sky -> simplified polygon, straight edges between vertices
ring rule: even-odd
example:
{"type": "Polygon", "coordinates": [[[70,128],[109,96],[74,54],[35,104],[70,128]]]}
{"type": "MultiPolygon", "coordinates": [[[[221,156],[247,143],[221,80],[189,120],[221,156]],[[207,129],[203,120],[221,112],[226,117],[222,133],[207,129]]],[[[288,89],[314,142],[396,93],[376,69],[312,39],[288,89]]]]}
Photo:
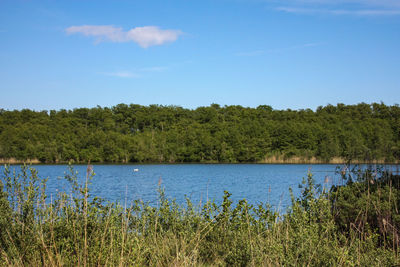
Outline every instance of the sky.
{"type": "Polygon", "coordinates": [[[0,0],[0,108],[9,110],[29,108],[35,110],[68,109],[99,106],[110,107],[121,103],[174,105],[192,109],[216,103],[222,105],[240,105],[250,107],[269,105],[276,109],[303,109],[340,103],[349,104],[380,102],[391,105],[400,103],[400,0],[175,0],[65,0],[0,0]]]}

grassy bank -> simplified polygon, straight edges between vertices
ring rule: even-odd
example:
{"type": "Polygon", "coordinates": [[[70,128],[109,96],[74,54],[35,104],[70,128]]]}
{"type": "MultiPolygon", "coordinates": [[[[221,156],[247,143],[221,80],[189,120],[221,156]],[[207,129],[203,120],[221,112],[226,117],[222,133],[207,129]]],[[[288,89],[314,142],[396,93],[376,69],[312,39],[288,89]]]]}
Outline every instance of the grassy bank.
{"type": "Polygon", "coordinates": [[[21,160],[14,158],[0,158],[0,164],[40,164],[41,162],[37,159],[33,159],[21,160]]]}
{"type": "Polygon", "coordinates": [[[278,214],[267,204],[253,206],[242,200],[234,207],[229,193],[225,192],[221,206],[212,202],[193,204],[188,199],[186,205],[180,205],[166,198],[161,183],[159,190],[159,201],[157,206],[151,206],[139,201],[129,204],[106,203],[90,194],[90,184],[93,174],[89,165],[85,184],[78,184],[77,174],[72,168],[65,178],[70,182],[71,192],[58,192],[56,197],[50,197],[45,194],[46,180],[40,179],[37,172],[32,168],[23,167],[19,175],[7,168],[1,177],[0,196],[0,265],[9,266],[218,266],[368,266],[392,266],[400,263],[398,227],[400,220],[397,208],[400,200],[398,177],[385,173],[369,172],[343,173],[343,178],[348,181],[348,186],[334,187],[328,191],[315,185],[311,173],[303,180],[301,197],[292,197],[292,204],[285,214],[278,214]]]}
{"type": "MultiPolygon", "coordinates": [[[[336,157],[326,160],[319,159],[314,157],[307,157],[293,156],[289,157],[282,155],[276,154],[267,156],[262,160],[255,162],[248,162],[248,163],[271,164],[348,164],[349,160],[344,158],[336,157]]],[[[4,159],[0,158],[0,164],[67,164],[74,161],[70,160],[70,161],[40,162],[42,161],[35,159],[19,160],[15,158],[4,159]]],[[[399,164],[400,162],[397,160],[375,159],[373,160],[351,160],[351,163],[356,164],[399,164]]],[[[173,163],[167,162],[147,162],[143,164],[180,164],[184,163],[211,164],[218,164],[235,163],[233,162],[225,162],[213,161],[209,161],[197,162],[177,162],[173,163]]],[[[110,162],[104,161],[106,162],[96,162],[96,164],[133,164],[138,162],[126,162],[124,161],[110,162]]],[[[81,162],[75,162],[75,164],[86,164],[86,160],[81,162]]],[[[247,163],[245,162],[239,162],[242,163],[247,163]]]]}
{"type": "MultiPolygon", "coordinates": [[[[345,158],[338,157],[334,157],[330,159],[322,160],[324,159],[319,159],[315,157],[307,157],[293,156],[289,157],[282,155],[274,155],[265,157],[265,159],[260,161],[260,163],[271,164],[348,164],[349,160],[345,158]]],[[[398,160],[379,159],[367,160],[354,160],[354,159],[350,161],[353,164],[399,164],[398,160]]]]}

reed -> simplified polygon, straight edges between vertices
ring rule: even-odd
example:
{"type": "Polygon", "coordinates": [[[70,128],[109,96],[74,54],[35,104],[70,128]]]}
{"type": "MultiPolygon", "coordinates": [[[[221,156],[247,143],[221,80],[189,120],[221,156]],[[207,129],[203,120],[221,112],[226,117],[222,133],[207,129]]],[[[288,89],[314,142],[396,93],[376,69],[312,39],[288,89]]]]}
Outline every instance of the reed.
{"type": "MultiPolygon", "coordinates": [[[[312,157],[302,156],[304,157],[298,156],[287,156],[275,153],[275,154],[268,155],[262,160],[258,163],[273,164],[347,164],[350,162],[349,159],[338,157],[333,157],[329,159],[323,160],[325,159],[321,159],[311,156],[312,157]]],[[[351,162],[353,164],[399,164],[399,160],[392,160],[382,159],[376,160],[378,159],[368,160],[358,160],[352,159],[351,162]]]]}
{"type": "Polygon", "coordinates": [[[89,166],[84,184],[78,184],[77,174],[71,166],[65,177],[71,184],[70,192],[58,192],[56,196],[50,198],[45,193],[46,180],[39,179],[38,174],[33,168],[23,166],[21,172],[12,171],[7,166],[0,180],[0,265],[7,266],[282,266],[373,266],[393,266],[400,263],[397,232],[397,213],[398,193],[389,176],[383,176],[382,180],[374,179],[374,184],[359,181],[347,187],[336,187],[332,190],[319,191],[310,173],[303,181],[301,197],[292,196],[292,204],[284,214],[280,214],[267,203],[254,206],[242,199],[234,206],[229,192],[225,192],[220,206],[210,201],[195,206],[188,198],[184,206],[166,198],[160,178],[158,205],[154,207],[138,200],[130,204],[109,203],[90,194],[90,186],[94,173],[89,166]],[[337,216],[337,210],[346,211],[342,206],[348,192],[358,192],[365,198],[365,203],[353,219],[346,222],[337,216]],[[366,226],[374,213],[381,214],[382,232],[366,226]]]}

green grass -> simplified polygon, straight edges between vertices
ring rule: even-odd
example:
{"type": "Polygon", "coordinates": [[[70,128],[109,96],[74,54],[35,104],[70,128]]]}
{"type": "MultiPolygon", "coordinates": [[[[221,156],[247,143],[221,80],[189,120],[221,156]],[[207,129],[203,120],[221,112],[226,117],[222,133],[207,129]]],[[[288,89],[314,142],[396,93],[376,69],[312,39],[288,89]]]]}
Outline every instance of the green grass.
{"type": "MultiPolygon", "coordinates": [[[[161,186],[158,205],[154,207],[137,200],[130,206],[104,202],[90,194],[91,168],[87,171],[86,182],[80,186],[77,181],[77,174],[71,167],[70,174],[65,177],[72,185],[72,192],[59,192],[57,197],[50,199],[45,194],[46,180],[40,180],[35,169],[24,166],[20,175],[6,167],[0,181],[0,265],[9,266],[392,266],[400,264],[397,234],[398,200],[396,187],[382,184],[382,188],[364,190],[366,184],[359,180],[357,190],[350,186],[333,189],[329,192],[318,191],[310,174],[304,179],[302,195],[298,198],[292,197],[292,204],[284,214],[278,214],[267,204],[252,206],[244,200],[233,206],[229,193],[225,192],[221,206],[211,202],[195,205],[188,200],[184,206],[166,198],[161,186]],[[373,219],[374,213],[384,212],[386,217],[386,232],[369,221],[369,216],[373,219]],[[356,215],[350,214],[355,210],[354,199],[347,200],[353,189],[360,193],[364,204],[356,215]]],[[[382,183],[376,179],[375,185],[382,183]]]]}

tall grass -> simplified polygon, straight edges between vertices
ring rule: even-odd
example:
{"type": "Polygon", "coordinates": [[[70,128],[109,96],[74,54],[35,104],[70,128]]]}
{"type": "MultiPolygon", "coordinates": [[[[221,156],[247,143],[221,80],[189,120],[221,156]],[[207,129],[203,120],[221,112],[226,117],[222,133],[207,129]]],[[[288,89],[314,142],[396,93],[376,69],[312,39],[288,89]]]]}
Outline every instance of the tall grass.
{"type": "MultiPolygon", "coordinates": [[[[292,204],[284,214],[279,214],[267,204],[252,206],[244,199],[234,206],[229,193],[225,192],[221,206],[209,201],[200,205],[194,205],[188,198],[185,206],[167,198],[160,184],[158,205],[154,207],[137,200],[129,206],[106,202],[90,194],[90,182],[94,174],[89,167],[84,185],[78,183],[77,174],[72,167],[65,177],[71,185],[71,192],[60,192],[53,198],[46,195],[46,180],[39,179],[37,171],[24,165],[20,172],[12,171],[7,165],[0,182],[0,265],[9,266],[282,266],[392,266],[400,263],[397,239],[381,233],[373,228],[352,227],[350,221],[338,220],[338,210],[343,196],[337,192],[346,190],[338,187],[333,192],[319,191],[310,173],[303,181],[302,195],[297,198],[292,195],[292,204]]],[[[399,214],[393,211],[390,215],[386,214],[386,228],[396,223],[392,218],[399,214]]],[[[393,188],[388,191],[391,203],[395,203],[393,188]]],[[[370,205],[378,205],[380,201],[370,199],[370,205]]],[[[358,216],[367,216],[368,211],[362,210],[358,216]]]]}

